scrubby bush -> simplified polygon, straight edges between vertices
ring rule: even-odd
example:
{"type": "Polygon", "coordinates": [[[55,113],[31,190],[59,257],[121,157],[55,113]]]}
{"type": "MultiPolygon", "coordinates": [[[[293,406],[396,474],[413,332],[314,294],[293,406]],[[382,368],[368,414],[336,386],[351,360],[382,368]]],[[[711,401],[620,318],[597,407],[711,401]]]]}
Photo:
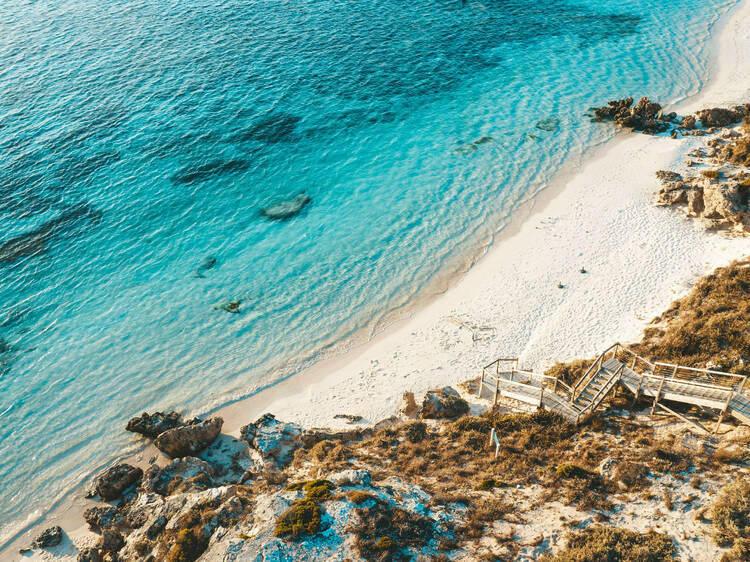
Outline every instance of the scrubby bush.
{"type": "Polygon", "coordinates": [[[308,499],[319,501],[330,499],[331,495],[331,490],[335,487],[333,483],[327,480],[321,479],[317,479],[315,480],[298,482],[289,485],[286,489],[290,491],[304,491],[308,499]]]}
{"type": "Polygon", "coordinates": [[[592,474],[589,470],[571,463],[562,463],[556,467],[556,475],[558,478],[565,479],[574,478],[581,479],[590,477],[592,474]]]}
{"type": "Polygon", "coordinates": [[[427,427],[425,423],[421,422],[413,421],[415,422],[407,422],[403,427],[404,435],[409,441],[413,443],[417,443],[421,441],[426,437],[427,433],[427,427]]]}
{"type": "Polygon", "coordinates": [[[348,492],[347,496],[352,503],[359,505],[364,503],[370,500],[374,500],[377,498],[373,494],[360,490],[354,490],[349,492],[348,492]]]}
{"type": "Polygon", "coordinates": [[[577,532],[569,539],[567,547],[553,559],[558,562],[599,562],[606,561],[617,562],[621,561],[636,562],[654,562],[671,561],[676,553],[676,549],[671,538],[665,534],[653,532],[639,533],[624,529],[597,526],[577,532]]]}
{"type": "Polygon", "coordinates": [[[198,559],[205,550],[207,546],[208,542],[199,529],[192,528],[188,529],[183,529],[178,532],[176,536],[175,542],[169,552],[168,558],[168,562],[193,562],[198,559]]]}
{"type": "Polygon", "coordinates": [[[295,539],[305,536],[311,536],[317,533],[321,529],[322,510],[320,506],[313,500],[309,498],[294,501],[289,508],[277,519],[274,536],[295,539]]]}
{"type": "Polygon", "coordinates": [[[716,543],[721,546],[732,546],[738,541],[750,539],[750,481],[745,477],[732,482],[721,489],[710,510],[712,521],[712,535],[716,543]]]}
{"type": "Polygon", "coordinates": [[[719,170],[711,169],[707,169],[709,170],[704,170],[699,173],[705,177],[711,179],[717,179],[721,176],[721,172],[719,170]]]}

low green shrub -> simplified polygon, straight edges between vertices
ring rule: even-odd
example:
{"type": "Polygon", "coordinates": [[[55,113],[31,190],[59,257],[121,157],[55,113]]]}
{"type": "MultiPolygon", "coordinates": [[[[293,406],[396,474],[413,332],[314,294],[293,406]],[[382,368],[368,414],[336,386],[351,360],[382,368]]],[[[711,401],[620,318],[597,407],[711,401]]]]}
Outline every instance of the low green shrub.
{"type": "Polygon", "coordinates": [[[289,508],[277,519],[274,536],[295,539],[305,536],[311,536],[319,532],[321,527],[322,511],[321,507],[313,500],[309,498],[294,501],[289,508]]]}

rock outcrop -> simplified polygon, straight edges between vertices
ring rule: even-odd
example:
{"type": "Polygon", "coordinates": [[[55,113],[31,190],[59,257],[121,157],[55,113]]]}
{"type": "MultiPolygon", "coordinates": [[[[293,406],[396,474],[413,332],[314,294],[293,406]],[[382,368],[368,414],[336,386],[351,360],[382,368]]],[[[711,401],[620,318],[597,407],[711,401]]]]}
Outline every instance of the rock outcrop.
{"type": "Polygon", "coordinates": [[[704,109],[696,112],[696,116],[704,127],[724,127],[742,121],[746,111],[743,107],[739,107],[734,109],[720,108],[714,108],[704,109]]]}
{"type": "Polygon", "coordinates": [[[461,398],[457,391],[450,387],[443,387],[445,388],[431,390],[426,393],[422,403],[421,412],[421,417],[427,419],[433,419],[454,418],[468,413],[469,409],[469,405],[465,400],[461,398]]]}
{"type": "Polygon", "coordinates": [[[126,431],[138,433],[150,438],[154,439],[167,430],[183,426],[194,422],[183,422],[179,413],[171,411],[166,413],[160,412],[155,412],[151,414],[144,412],[141,416],[130,419],[126,427],[126,431]]]}
{"type": "Polygon", "coordinates": [[[650,134],[654,134],[666,131],[669,127],[668,123],[677,116],[673,114],[664,115],[661,107],[658,103],[652,102],[647,98],[643,96],[635,107],[633,98],[609,101],[607,106],[594,109],[595,120],[611,120],[624,127],[650,134]]]}
{"type": "Polygon", "coordinates": [[[143,473],[142,469],[123,463],[119,463],[107,469],[97,478],[95,488],[96,492],[103,500],[108,501],[115,500],[127,489],[141,479],[143,473]]]}
{"type": "Polygon", "coordinates": [[[205,489],[213,486],[213,479],[215,472],[212,466],[204,460],[190,456],[174,460],[162,468],[155,464],[151,465],[144,474],[141,485],[142,490],[149,493],[156,493],[164,496],[172,493],[178,489],[185,491],[194,488],[205,489]]]}
{"type": "Polygon", "coordinates": [[[279,421],[272,414],[268,413],[262,416],[255,422],[241,428],[241,437],[253,448],[259,453],[264,463],[272,465],[276,468],[281,468],[291,461],[294,451],[302,445],[302,428],[296,424],[279,421]]]}
{"type": "Polygon", "coordinates": [[[94,506],[85,510],[83,516],[89,527],[92,531],[99,532],[104,528],[109,527],[119,527],[125,523],[125,519],[118,509],[112,506],[106,505],[102,506],[94,506]]]}
{"type": "Polygon", "coordinates": [[[200,452],[213,443],[220,433],[223,422],[222,417],[214,417],[189,425],[166,430],[159,435],[154,442],[155,446],[160,450],[172,458],[192,456],[200,452]]]}
{"type": "Polygon", "coordinates": [[[47,548],[56,546],[62,541],[63,533],[61,526],[54,526],[47,529],[40,534],[34,541],[33,546],[39,548],[47,548]]]}

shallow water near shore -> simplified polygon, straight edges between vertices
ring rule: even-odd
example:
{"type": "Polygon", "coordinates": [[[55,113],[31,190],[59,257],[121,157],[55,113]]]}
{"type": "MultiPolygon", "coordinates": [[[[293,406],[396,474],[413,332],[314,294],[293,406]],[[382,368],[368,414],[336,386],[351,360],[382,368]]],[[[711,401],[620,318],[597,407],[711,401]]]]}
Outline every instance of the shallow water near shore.
{"type": "Polygon", "coordinates": [[[114,2],[106,6],[80,0],[54,3],[10,1],[1,7],[0,136],[0,449],[0,538],[9,536],[31,513],[38,513],[91,469],[133,446],[123,431],[125,419],[147,408],[175,408],[199,413],[298,369],[323,348],[350,335],[410,300],[435,276],[470,256],[501,226],[518,203],[540,189],[567,158],[606,138],[612,130],[581,117],[590,105],[632,91],[670,102],[697,90],[706,72],[705,44],[711,23],[732,3],[678,0],[661,3],[513,2],[370,4],[215,2],[193,0],[168,7],[154,1],[114,2]],[[304,192],[312,199],[296,217],[271,221],[260,211],[304,192]],[[240,301],[238,315],[214,306],[240,301]]]}

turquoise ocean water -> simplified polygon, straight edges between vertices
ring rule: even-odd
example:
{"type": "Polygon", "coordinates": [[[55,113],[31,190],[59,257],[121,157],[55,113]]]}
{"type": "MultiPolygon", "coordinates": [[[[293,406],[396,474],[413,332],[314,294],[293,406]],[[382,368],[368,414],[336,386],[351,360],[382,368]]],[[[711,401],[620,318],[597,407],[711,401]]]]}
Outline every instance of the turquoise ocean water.
{"type": "Polygon", "coordinates": [[[611,135],[611,129],[581,117],[589,106],[623,94],[646,94],[670,102],[696,91],[707,76],[709,29],[734,2],[713,0],[596,0],[413,0],[306,0],[271,2],[256,0],[6,0],[0,4],[0,484],[0,539],[32,520],[96,466],[135,447],[123,430],[127,418],[149,408],[175,408],[198,414],[299,369],[327,347],[367,327],[408,302],[437,275],[458,267],[505,224],[513,208],[543,187],[564,162],[611,135]],[[312,199],[299,216],[283,221],[268,220],[259,210],[304,192],[312,199]],[[242,301],[237,315],[213,307],[229,300],[242,301]],[[209,255],[217,261],[199,277],[191,275],[209,255]]]}

